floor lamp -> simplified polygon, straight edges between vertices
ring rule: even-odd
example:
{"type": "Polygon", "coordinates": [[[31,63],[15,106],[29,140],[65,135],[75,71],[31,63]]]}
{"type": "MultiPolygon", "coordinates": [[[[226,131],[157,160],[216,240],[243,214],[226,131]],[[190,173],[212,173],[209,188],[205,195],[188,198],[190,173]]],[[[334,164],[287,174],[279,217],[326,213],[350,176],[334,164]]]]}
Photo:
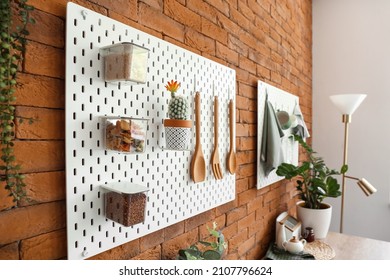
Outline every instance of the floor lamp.
{"type": "MultiPolygon", "coordinates": [[[[344,132],[344,148],[343,165],[347,165],[348,159],[348,134],[349,124],[351,121],[351,117],[352,115],[366,97],[366,94],[344,94],[340,95],[336,95],[330,96],[330,99],[341,112],[342,114],[342,121],[345,125],[344,132]]],[[[368,196],[376,192],[376,190],[366,179],[362,178],[361,179],[343,174],[342,175],[342,199],[341,208],[340,229],[340,233],[343,233],[344,206],[345,198],[345,191],[346,179],[356,180],[358,185],[367,196],[368,196]]]]}

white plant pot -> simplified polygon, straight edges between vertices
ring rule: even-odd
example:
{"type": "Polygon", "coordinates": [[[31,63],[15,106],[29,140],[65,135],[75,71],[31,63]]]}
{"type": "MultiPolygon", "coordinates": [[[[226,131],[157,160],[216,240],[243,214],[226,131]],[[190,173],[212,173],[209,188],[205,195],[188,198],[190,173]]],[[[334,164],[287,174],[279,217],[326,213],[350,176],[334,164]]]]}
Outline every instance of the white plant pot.
{"type": "Polygon", "coordinates": [[[192,134],[192,120],[177,120],[165,119],[164,122],[166,143],[165,148],[172,150],[190,150],[190,142],[192,134]]]}
{"type": "Polygon", "coordinates": [[[302,225],[302,232],[307,227],[312,227],[314,231],[315,239],[323,239],[326,237],[329,230],[331,220],[332,210],[331,205],[325,203],[321,203],[327,208],[321,209],[311,209],[303,207],[301,206],[305,203],[301,201],[296,204],[297,208],[297,218],[301,221],[302,225]]]}

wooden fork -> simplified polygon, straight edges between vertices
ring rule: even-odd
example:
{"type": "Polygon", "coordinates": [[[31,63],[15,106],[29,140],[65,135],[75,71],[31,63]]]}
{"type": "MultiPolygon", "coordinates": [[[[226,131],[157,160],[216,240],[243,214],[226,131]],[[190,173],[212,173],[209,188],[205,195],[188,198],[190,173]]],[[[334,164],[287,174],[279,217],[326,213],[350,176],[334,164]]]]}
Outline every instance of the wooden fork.
{"type": "Polygon", "coordinates": [[[219,149],[218,144],[218,106],[218,98],[216,95],[214,98],[214,149],[212,153],[211,162],[212,169],[215,179],[219,180],[223,178],[222,169],[220,163],[219,151],[217,150],[219,149]]]}

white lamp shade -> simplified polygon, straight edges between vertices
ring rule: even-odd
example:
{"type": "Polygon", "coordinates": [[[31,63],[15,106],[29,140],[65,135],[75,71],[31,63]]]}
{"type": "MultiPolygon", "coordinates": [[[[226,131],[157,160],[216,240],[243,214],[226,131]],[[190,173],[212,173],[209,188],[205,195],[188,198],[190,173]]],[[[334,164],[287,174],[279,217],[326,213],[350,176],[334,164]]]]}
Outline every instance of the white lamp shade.
{"type": "Polygon", "coordinates": [[[366,97],[368,95],[364,94],[343,94],[341,95],[334,95],[330,96],[331,101],[335,104],[342,114],[348,115],[352,115],[366,97]]]}

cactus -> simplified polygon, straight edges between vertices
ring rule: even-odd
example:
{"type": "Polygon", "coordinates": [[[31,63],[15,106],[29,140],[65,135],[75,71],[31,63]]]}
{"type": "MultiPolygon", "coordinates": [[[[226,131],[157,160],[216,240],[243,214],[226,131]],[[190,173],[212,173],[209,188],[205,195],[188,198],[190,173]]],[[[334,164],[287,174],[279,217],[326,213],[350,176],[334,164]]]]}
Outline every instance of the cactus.
{"type": "Polygon", "coordinates": [[[168,113],[169,117],[169,118],[174,119],[185,120],[189,117],[188,116],[189,107],[187,99],[182,96],[178,95],[176,95],[176,92],[179,88],[181,84],[176,81],[171,80],[165,87],[167,90],[171,92],[171,99],[169,103],[168,113]]]}

